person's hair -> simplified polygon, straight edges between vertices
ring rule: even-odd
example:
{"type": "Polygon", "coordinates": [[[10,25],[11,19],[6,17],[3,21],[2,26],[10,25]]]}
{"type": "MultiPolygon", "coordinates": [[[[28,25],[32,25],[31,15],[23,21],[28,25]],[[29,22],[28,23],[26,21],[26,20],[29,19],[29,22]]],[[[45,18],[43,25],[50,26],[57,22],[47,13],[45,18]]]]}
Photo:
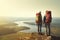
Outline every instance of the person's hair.
{"type": "Polygon", "coordinates": [[[39,15],[41,15],[41,12],[39,12],[39,15]]]}

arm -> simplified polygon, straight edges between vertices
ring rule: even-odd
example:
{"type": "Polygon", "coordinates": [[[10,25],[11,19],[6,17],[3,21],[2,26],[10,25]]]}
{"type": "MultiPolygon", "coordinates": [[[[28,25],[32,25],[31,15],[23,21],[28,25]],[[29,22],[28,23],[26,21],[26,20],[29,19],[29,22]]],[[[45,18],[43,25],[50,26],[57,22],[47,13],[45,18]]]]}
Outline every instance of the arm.
{"type": "Polygon", "coordinates": [[[46,17],[44,16],[43,22],[45,23],[46,17]]]}

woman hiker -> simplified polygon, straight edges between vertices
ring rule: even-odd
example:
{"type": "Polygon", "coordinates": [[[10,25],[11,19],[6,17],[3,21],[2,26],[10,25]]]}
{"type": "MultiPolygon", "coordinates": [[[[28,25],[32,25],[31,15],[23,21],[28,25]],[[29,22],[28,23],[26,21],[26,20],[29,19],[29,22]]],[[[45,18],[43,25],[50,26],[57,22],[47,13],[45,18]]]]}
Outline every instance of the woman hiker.
{"type": "Polygon", "coordinates": [[[42,17],[41,12],[37,13],[36,14],[36,23],[38,27],[38,33],[41,34],[42,22],[42,17]]]}

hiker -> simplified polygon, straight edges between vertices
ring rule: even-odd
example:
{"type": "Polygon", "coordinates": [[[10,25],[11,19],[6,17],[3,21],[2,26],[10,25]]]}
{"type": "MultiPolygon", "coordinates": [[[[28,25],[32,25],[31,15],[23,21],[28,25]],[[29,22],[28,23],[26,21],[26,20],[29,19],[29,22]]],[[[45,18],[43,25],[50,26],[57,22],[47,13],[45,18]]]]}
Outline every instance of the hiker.
{"type": "Polygon", "coordinates": [[[40,34],[41,33],[42,21],[42,17],[41,12],[37,13],[36,14],[36,23],[38,27],[38,33],[40,34]]]}
{"type": "Polygon", "coordinates": [[[52,34],[51,33],[50,26],[52,20],[51,11],[48,11],[47,9],[46,14],[44,17],[44,21],[46,29],[46,34],[48,35],[52,34]],[[48,33],[49,34],[47,34],[47,33],[48,33]]]}

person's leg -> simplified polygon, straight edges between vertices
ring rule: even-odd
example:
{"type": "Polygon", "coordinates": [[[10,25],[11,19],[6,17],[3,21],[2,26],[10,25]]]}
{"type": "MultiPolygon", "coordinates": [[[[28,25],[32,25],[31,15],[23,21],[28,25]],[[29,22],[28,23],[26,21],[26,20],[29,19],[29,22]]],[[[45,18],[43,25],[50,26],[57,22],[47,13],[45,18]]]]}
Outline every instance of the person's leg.
{"type": "Polygon", "coordinates": [[[50,29],[50,22],[48,25],[49,32],[49,36],[51,32],[50,29]]]}
{"type": "Polygon", "coordinates": [[[39,24],[37,24],[38,26],[38,34],[39,32],[39,24]]]}
{"type": "Polygon", "coordinates": [[[46,31],[45,35],[46,33],[47,35],[47,23],[45,23],[46,31]]]}
{"type": "Polygon", "coordinates": [[[40,24],[40,34],[42,29],[42,24],[40,24]]]}

